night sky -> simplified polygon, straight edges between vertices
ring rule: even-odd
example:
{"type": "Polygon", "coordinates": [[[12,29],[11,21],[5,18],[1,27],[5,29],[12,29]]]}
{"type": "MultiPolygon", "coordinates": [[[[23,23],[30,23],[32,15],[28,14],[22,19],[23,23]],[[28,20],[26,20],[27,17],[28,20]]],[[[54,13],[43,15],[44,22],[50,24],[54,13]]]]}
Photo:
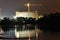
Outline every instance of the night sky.
{"type": "Polygon", "coordinates": [[[11,18],[12,17],[15,15],[15,11],[17,10],[22,11],[27,11],[27,7],[23,5],[29,2],[31,4],[41,4],[41,6],[30,6],[31,10],[32,11],[33,11],[37,10],[39,14],[48,14],[52,12],[60,12],[60,0],[0,0],[0,7],[2,12],[2,16],[5,17],[6,16],[11,18]]]}

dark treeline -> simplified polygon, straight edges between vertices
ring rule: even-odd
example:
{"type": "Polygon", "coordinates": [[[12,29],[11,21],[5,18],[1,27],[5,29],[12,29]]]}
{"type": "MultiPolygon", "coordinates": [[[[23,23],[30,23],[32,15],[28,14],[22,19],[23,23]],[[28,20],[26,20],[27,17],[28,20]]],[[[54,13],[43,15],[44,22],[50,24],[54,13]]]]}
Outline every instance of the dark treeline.
{"type": "Polygon", "coordinates": [[[47,15],[42,18],[38,20],[39,24],[39,28],[44,31],[56,32],[60,32],[60,13],[52,13],[48,15],[47,15]]]}
{"type": "Polygon", "coordinates": [[[3,30],[4,31],[9,31],[10,29],[15,28],[15,25],[17,29],[20,30],[24,29],[23,25],[24,27],[25,25],[25,29],[28,30],[29,29],[30,30],[35,29],[36,19],[34,18],[30,18],[18,17],[14,19],[9,19],[11,18],[4,17],[0,22],[1,27],[3,30]]]}
{"type": "Polygon", "coordinates": [[[1,28],[5,31],[9,30],[16,27],[15,26],[15,24],[20,31],[23,27],[24,28],[23,26],[26,26],[25,29],[29,29],[30,30],[35,29],[35,27],[39,29],[47,31],[52,31],[50,32],[55,31],[60,31],[60,13],[52,13],[48,15],[44,15],[41,19],[40,17],[37,21],[35,18],[30,18],[18,17],[15,19],[10,19],[6,17],[3,18],[0,22],[1,28]],[[20,29],[19,29],[19,28],[20,28],[20,29]]]}

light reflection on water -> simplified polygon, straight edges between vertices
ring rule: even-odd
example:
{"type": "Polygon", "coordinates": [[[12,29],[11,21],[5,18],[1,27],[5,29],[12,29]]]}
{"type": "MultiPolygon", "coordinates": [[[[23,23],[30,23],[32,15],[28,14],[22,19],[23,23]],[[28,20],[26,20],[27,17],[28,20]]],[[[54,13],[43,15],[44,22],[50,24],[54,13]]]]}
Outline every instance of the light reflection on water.
{"type": "MultiPolygon", "coordinates": [[[[39,30],[36,29],[35,32],[36,37],[38,40],[38,36],[39,30]]],[[[18,31],[16,31],[16,28],[14,31],[16,34],[12,36],[18,35],[17,38],[19,38],[19,34],[20,35],[18,31]]],[[[29,31],[27,34],[28,36],[28,40],[30,40],[31,35],[29,31]]],[[[2,28],[0,31],[0,34],[3,34],[2,28]]],[[[2,36],[3,35],[0,36],[1,38],[2,36]]],[[[25,32],[27,32],[26,30],[25,32]]],[[[12,32],[12,34],[13,34],[13,33],[12,32]]],[[[9,34],[8,35],[9,37],[9,34]]],[[[10,35],[11,35],[11,34],[10,33],[10,35]]]]}

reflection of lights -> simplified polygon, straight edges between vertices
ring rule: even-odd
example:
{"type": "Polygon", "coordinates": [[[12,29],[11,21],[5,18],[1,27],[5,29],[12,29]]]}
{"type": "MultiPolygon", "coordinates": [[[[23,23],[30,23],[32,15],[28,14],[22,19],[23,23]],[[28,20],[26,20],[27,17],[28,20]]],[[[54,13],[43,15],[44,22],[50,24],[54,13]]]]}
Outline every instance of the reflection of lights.
{"type": "Polygon", "coordinates": [[[16,37],[19,38],[19,32],[16,32],[16,37]]]}
{"type": "Polygon", "coordinates": [[[29,38],[28,40],[30,40],[29,38]]]}
{"type": "Polygon", "coordinates": [[[32,31],[28,30],[24,31],[25,30],[21,31],[17,31],[16,27],[15,30],[15,34],[16,38],[22,37],[20,38],[27,37],[28,37],[28,40],[32,40],[29,38],[34,37],[36,36],[36,34],[35,30],[30,30],[32,31]]]}
{"type": "MultiPolygon", "coordinates": [[[[3,33],[1,26],[0,28],[0,34],[2,34],[2,31],[3,33]]],[[[1,35],[0,35],[1,38],[3,36],[1,35]]]]}
{"type": "Polygon", "coordinates": [[[30,32],[28,32],[28,40],[30,40],[30,32]]]}
{"type": "Polygon", "coordinates": [[[38,39],[38,33],[36,31],[36,39],[38,39]]]}
{"type": "Polygon", "coordinates": [[[28,32],[28,36],[30,39],[30,32],[28,32]]]}
{"type": "Polygon", "coordinates": [[[19,32],[16,32],[16,28],[15,31],[15,35],[18,39],[19,37],[19,32]]]}
{"type": "Polygon", "coordinates": [[[38,37],[40,30],[36,28],[35,31],[36,29],[36,39],[38,39],[38,37]]]}

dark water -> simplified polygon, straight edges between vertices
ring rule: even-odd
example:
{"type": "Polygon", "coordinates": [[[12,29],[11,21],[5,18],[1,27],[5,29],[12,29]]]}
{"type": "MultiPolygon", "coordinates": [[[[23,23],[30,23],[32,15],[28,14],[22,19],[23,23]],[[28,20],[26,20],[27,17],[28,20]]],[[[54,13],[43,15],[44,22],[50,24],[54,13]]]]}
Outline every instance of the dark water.
{"type": "Polygon", "coordinates": [[[3,38],[0,40],[40,40],[40,38],[36,39],[36,37],[31,38],[30,39],[28,38],[3,38]]]}

